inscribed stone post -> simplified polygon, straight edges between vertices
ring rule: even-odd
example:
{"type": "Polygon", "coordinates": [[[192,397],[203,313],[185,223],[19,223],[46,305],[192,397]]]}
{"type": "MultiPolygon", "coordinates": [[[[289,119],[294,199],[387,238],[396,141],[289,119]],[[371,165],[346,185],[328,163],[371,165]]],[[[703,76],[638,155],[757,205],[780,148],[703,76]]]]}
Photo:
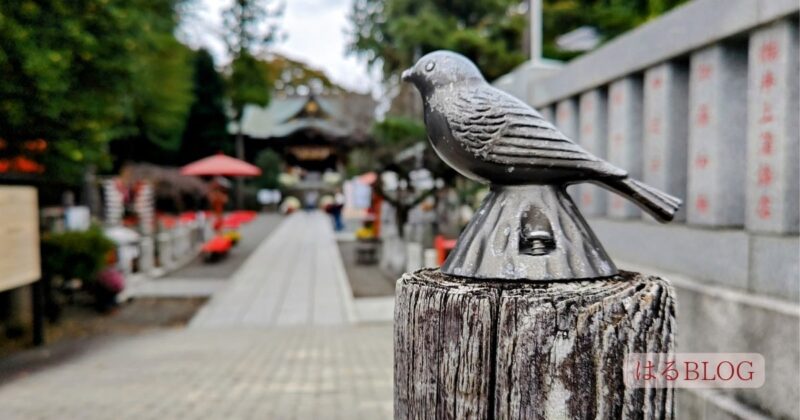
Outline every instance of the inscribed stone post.
{"type": "MultiPolygon", "coordinates": [[[[682,199],[686,196],[687,151],[688,127],[687,123],[688,111],[688,69],[680,62],[667,62],[645,71],[644,92],[644,111],[643,178],[645,183],[682,199]]],[[[676,216],[676,220],[683,220],[686,213],[682,210],[676,216]]],[[[645,215],[646,220],[654,220],[649,215],[645,215]]]]}
{"type": "MultiPolygon", "coordinates": [[[[607,139],[607,104],[605,91],[601,89],[595,89],[581,95],[579,101],[579,119],[580,145],[590,153],[602,159],[606,159],[607,139]]],[[[579,185],[579,196],[578,205],[584,215],[589,216],[601,216],[605,214],[609,195],[607,191],[598,186],[588,183],[579,185]]]]}
{"type": "MultiPolygon", "coordinates": [[[[609,87],[607,161],[621,168],[625,168],[633,178],[641,179],[642,165],[642,79],[632,76],[613,82],[609,87]]],[[[615,218],[630,218],[639,217],[641,212],[634,204],[618,195],[612,195],[608,204],[608,215],[615,218]]]]}
{"type": "Polygon", "coordinates": [[[746,118],[746,72],[747,56],[739,46],[716,44],[692,54],[690,74],[689,154],[687,219],[689,223],[710,226],[733,226],[742,225],[744,221],[744,205],[746,118]]]}
{"type": "Polygon", "coordinates": [[[749,65],[747,164],[747,198],[746,223],[748,230],[777,233],[797,233],[800,219],[800,204],[798,162],[798,113],[798,74],[800,70],[798,63],[798,30],[791,20],[783,20],[768,26],[753,33],[750,38],[749,65]]]}

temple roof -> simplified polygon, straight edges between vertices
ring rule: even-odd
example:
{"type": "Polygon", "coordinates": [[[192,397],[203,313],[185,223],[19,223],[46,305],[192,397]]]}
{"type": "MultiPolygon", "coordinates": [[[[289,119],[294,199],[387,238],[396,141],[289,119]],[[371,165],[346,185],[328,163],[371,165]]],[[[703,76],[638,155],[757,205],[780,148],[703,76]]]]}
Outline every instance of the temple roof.
{"type": "MultiPolygon", "coordinates": [[[[347,139],[355,141],[362,141],[366,139],[372,122],[375,103],[368,95],[348,93],[326,96],[309,95],[273,98],[267,107],[246,105],[243,115],[243,132],[247,137],[266,140],[285,137],[302,130],[313,130],[333,139],[347,139]]],[[[232,123],[230,129],[232,133],[236,132],[236,123],[232,123]]]]}

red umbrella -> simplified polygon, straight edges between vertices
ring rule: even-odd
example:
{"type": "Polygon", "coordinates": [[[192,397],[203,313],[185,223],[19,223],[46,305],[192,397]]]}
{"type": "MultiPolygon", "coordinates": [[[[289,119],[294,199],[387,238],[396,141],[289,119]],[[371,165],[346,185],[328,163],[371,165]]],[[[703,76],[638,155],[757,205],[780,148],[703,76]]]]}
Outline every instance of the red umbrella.
{"type": "Polygon", "coordinates": [[[200,176],[256,176],[260,175],[262,171],[257,167],[244,161],[220,153],[189,164],[181,168],[181,174],[185,175],[200,176]]]}

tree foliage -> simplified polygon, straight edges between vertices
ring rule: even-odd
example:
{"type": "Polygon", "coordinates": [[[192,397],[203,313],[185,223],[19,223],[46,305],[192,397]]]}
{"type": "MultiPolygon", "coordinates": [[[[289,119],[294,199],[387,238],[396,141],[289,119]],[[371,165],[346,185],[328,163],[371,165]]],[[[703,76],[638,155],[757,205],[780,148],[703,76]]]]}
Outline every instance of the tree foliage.
{"type": "Polygon", "coordinates": [[[426,134],[425,127],[418,121],[414,119],[403,117],[388,117],[381,121],[374,124],[372,132],[374,138],[381,147],[381,155],[378,160],[394,159],[392,158],[404,149],[426,138],[426,134]]]}
{"type": "Polygon", "coordinates": [[[193,100],[193,71],[192,58],[194,54],[190,49],[177,41],[170,31],[161,31],[153,34],[153,39],[149,40],[150,47],[140,55],[134,76],[135,89],[131,92],[133,103],[133,116],[130,122],[136,129],[136,136],[141,140],[147,141],[157,148],[165,151],[174,152],[180,148],[181,139],[193,100]]]}
{"type": "Polygon", "coordinates": [[[438,0],[355,0],[350,16],[354,29],[349,49],[366,57],[372,65],[381,65],[387,78],[394,75],[413,64],[420,55],[439,49],[448,49],[460,52],[476,62],[489,80],[493,79],[509,71],[525,59],[522,49],[522,36],[527,18],[518,11],[518,0],[474,0],[466,1],[438,0]]]}
{"type": "Polygon", "coordinates": [[[567,60],[581,54],[577,52],[561,51],[555,43],[557,37],[574,29],[584,26],[590,26],[596,28],[600,34],[603,42],[607,41],[648,21],[687,1],[688,0],[545,0],[543,6],[543,52],[546,57],[557,59],[567,60]]]}
{"type": "MultiPolygon", "coordinates": [[[[355,0],[350,16],[354,29],[351,35],[350,50],[366,57],[372,65],[381,65],[388,80],[412,64],[420,56],[437,49],[447,49],[459,52],[476,62],[488,79],[492,80],[504,74],[526,59],[528,51],[523,51],[523,39],[528,19],[527,12],[518,0],[355,0]]],[[[543,37],[544,55],[549,58],[570,59],[579,53],[559,50],[555,43],[556,37],[582,26],[592,26],[598,29],[604,42],[666,12],[688,0],[543,0],[543,37]]]]}
{"type": "Polygon", "coordinates": [[[223,12],[226,31],[223,36],[232,60],[229,71],[228,86],[228,94],[233,110],[235,120],[240,121],[244,108],[248,104],[266,106],[270,99],[270,84],[260,62],[256,57],[266,47],[282,36],[275,21],[282,15],[282,8],[270,0],[235,0],[231,6],[223,12]]]}
{"type": "Polygon", "coordinates": [[[0,3],[0,121],[0,138],[5,139],[4,155],[22,154],[21,145],[27,140],[40,138],[46,140],[48,149],[44,157],[47,170],[68,179],[80,176],[85,163],[107,163],[104,144],[121,134],[118,124],[130,111],[130,103],[125,94],[131,86],[134,63],[133,59],[138,43],[137,17],[126,13],[125,0],[110,1],[106,6],[90,1],[75,2],[66,0],[41,2],[8,0],[0,3]]]}
{"type": "Polygon", "coordinates": [[[262,66],[261,62],[249,53],[242,53],[231,62],[231,73],[227,81],[228,95],[230,102],[234,112],[234,120],[239,121],[242,117],[245,106],[251,104],[262,106],[266,106],[269,102],[271,93],[270,88],[270,83],[262,66]]]}
{"type": "Polygon", "coordinates": [[[193,93],[194,98],[183,135],[179,164],[185,164],[220,151],[228,153],[232,152],[228,139],[229,135],[227,129],[228,120],[225,110],[225,90],[224,81],[215,67],[213,58],[207,50],[200,50],[194,54],[193,64],[194,68],[193,75],[194,82],[193,93]]]}
{"type": "Polygon", "coordinates": [[[191,82],[186,49],[177,43],[172,34],[176,19],[174,8],[178,0],[155,2],[151,0],[7,0],[0,3],[0,138],[4,139],[0,154],[11,156],[25,152],[20,146],[33,139],[44,139],[48,150],[40,157],[48,174],[58,174],[51,178],[67,182],[78,182],[87,164],[106,165],[111,163],[107,148],[109,141],[122,138],[151,141],[155,144],[174,148],[182,130],[191,97],[191,82]]]}
{"type": "Polygon", "coordinates": [[[226,30],[223,37],[228,49],[232,56],[237,57],[245,53],[258,54],[265,47],[282,37],[279,27],[275,21],[283,14],[282,6],[270,0],[234,0],[232,4],[222,12],[226,30]]]}
{"type": "Polygon", "coordinates": [[[325,94],[340,93],[346,90],[345,89],[331,81],[327,76],[324,71],[314,68],[305,63],[288,58],[278,54],[273,54],[263,62],[267,76],[271,82],[274,93],[279,95],[308,94],[325,94]]]}
{"type": "Polygon", "coordinates": [[[276,189],[280,187],[279,178],[282,171],[282,164],[283,160],[279,154],[270,149],[265,149],[258,154],[255,161],[256,165],[262,170],[262,174],[255,180],[257,185],[261,188],[276,189]]]}

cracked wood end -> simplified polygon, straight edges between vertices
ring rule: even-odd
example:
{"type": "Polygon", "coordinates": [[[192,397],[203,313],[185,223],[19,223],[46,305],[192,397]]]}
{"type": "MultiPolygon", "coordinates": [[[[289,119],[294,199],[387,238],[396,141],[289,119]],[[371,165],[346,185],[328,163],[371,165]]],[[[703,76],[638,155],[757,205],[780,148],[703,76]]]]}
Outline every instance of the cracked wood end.
{"type": "Polygon", "coordinates": [[[674,291],[666,280],[629,272],[603,280],[538,283],[519,283],[466,280],[428,269],[405,275],[399,280],[396,294],[394,346],[395,356],[395,419],[494,418],[502,419],[605,418],[670,419],[674,417],[674,397],[672,389],[639,389],[626,387],[623,381],[623,362],[626,354],[645,352],[665,353],[674,351],[675,309],[674,291]]]}

